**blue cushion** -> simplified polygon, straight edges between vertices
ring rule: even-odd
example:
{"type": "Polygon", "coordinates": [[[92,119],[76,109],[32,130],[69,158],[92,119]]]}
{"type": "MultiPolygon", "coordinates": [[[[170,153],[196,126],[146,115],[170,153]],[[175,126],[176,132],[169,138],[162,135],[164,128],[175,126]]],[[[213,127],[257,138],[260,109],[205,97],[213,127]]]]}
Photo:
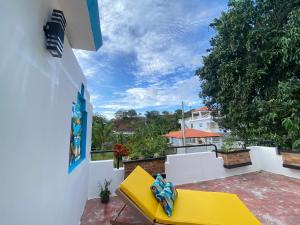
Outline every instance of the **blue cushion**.
{"type": "Polygon", "coordinates": [[[159,174],[157,174],[157,176],[155,180],[151,186],[150,187],[151,190],[156,199],[159,201],[158,197],[157,199],[157,194],[159,194],[162,190],[163,192],[164,186],[165,188],[166,183],[162,176],[159,174]]]}
{"type": "Polygon", "coordinates": [[[156,195],[156,197],[160,202],[166,214],[170,217],[172,214],[174,206],[174,203],[177,197],[177,191],[174,186],[171,182],[167,182],[164,188],[161,192],[156,195]]]}

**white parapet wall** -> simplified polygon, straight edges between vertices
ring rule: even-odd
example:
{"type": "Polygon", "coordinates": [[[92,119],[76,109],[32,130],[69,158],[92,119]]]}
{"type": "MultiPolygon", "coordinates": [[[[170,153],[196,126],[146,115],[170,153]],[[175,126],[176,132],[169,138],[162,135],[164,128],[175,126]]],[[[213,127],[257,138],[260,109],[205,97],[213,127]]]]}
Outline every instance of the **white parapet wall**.
{"type": "Polygon", "coordinates": [[[168,155],[167,160],[165,164],[166,174],[167,179],[171,181],[176,185],[191,183],[215,179],[223,178],[235,175],[258,171],[263,170],[296,178],[300,178],[300,172],[296,170],[284,168],[282,166],[282,161],[281,156],[277,154],[276,148],[264,147],[254,146],[256,147],[250,147],[251,150],[250,153],[252,161],[252,165],[238,168],[231,169],[227,169],[223,167],[223,159],[220,157],[216,158],[215,152],[203,152],[186,154],[168,155]]]}
{"type": "Polygon", "coordinates": [[[124,180],[124,171],[123,167],[118,169],[114,168],[114,164],[113,160],[103,160],[101,161],[91,161],[89,167],[89,175],[88,194],[88,198],[91,199],[95,198],[99,198],[99,193],[100,189],[99,184],[104,184],[102,183],[106,180],[112,180],[111,187],[110,185],[110,190],[113,196],[115,195],[115,191],[123,180],[124,180]]]}
{"type": "MultiPolygon", "coordinates": [[[[252,146],[254,147],[250,147],[252,153],[255,153],[255,159],[256,161],[260,161],[261,166],[261,170],[283,175],[300,179],[300,171],[298,170],[288,168],[284,168],[282,165],[282,156],[278,154],[277,153],[277,149],[272,147],[271,147],[252,146]]],[[[254,154],[251,154],[251,158],[252,156],[254,154]]]]}
{"type": "MultiPolygon", "coordinates": [[[[282,167],[282,156],[277,154],[276,148],[270,147],[252,146],[254,147],[248,147],[251,149],[250,153],[252,161],[252,165],[233,169],[227,169],[223,167],[223,159],[220,157],[216,158],[215,152],[207,152],[189,153],[172,155],[168,155],[165,165],[166,175],[167,179],[171,181],[176,185],[199,182],[227,177],[247,173],[254,172],[262,170],[300,179],[300,171],[282,167]]],[[[115,169],[113,160],[103,160],[101,161],[91,161],[89,164],[89,172],[88,199],[99,198],[99,183],[103,183],[105,179],[112,180],[111,188],[110,189],[113,195],[115,195],[115,191],[123,180],[124,178],[124,168],[115,169]]]]}

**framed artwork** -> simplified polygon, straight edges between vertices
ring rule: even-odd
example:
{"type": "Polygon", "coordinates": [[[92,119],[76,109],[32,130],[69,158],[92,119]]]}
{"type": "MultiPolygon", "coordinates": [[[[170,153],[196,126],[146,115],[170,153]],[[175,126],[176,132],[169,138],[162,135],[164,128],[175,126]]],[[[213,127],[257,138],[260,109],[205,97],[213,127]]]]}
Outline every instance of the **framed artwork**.
{"type": "Polygon", "coordinates": [[[73,171],[85,158],[86,152],[86,134],[87,118],[86,105],[84,97],[84,87],[82,84],[81,91],[78,95],[77,102],[72,104],[72,108],[71,129],[70,136],[69,159],[69,170],[68,168],[69,173],[73,171]]]}

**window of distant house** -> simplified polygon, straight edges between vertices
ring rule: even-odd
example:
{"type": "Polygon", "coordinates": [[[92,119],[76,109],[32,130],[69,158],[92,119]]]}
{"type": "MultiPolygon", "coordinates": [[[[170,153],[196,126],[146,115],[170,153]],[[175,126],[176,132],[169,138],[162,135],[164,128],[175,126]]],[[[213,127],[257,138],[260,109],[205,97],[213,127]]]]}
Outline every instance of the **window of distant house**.
{"type": "Polygon", "coordinates": [[[84,97],[84,87],[82,84],[81,88],[81,92],[79,94],[78,92],[77,102],[72,105],[71,131],[70,136],[69,160],[69,167],[68,171],[69,173],[73,171],[85,158],[86,154],[86,138],[87,120],[86,103],[84,97]]]}
{"type": "Polygon", "coordinates": [[[202,112],[201,115],[204,119],[205,118],[209,116],[209,112],[202,112]]]}
{"type": "Polygon", "coordinates": [[[188,143],[195,143],[195,139],[193,138],[187,138],[186,141],[188,143]]]}
{"type": "Polygon", "coordinates": [[[203,126],[202,123],[199,123],[199,127],[202,127],[203,126]]]}
{"type": "Polygon", "coordinates": [[[212,140],[214,142],[219,142],[220,140],[220,138],[218,137],[213,137],[212,140]]]}
{"type": "Polygon", "coordinates": [[[199,115],[199,113],[193,113],[193,116],[197,118],[199,115]]]}
{"type": "Polygon", "coordinates": [[[209,125],[209,127],[213,129],[216,128],[217,124],[214,122],[210,122],[209,125]]]}
{"type": "Polygon", "coordinates": [[[191,128],[193,128],[193,124],[191,122],[191,128]]]}

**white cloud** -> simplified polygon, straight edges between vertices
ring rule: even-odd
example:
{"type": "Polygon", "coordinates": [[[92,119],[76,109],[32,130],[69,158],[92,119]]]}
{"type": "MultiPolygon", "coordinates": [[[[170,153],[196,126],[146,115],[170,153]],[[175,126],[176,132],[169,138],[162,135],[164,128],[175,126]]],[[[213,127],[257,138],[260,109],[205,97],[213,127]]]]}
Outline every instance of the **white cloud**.
{"type": "Polygon", "coordinates": [[[95,106],[99,108],[110,109],[115,111],[119,109],[129,109],[133,108],[138,109],[143,109],[149,107],[157,107],[162,106],[167,107],[179,105],[181,104],[181,101],[184,101],[186,105],[192,105],[199,104],[200,100],[198,96],[199,90],[199,82],[197,77],[192,77],[184,80],[178,81],[172,85],[171,84],[167,85],[167,84],[159,87],[153,86],[142,88],[133,88],[127,89],[125,93],[121,93],[119,100],[109,102],[110,103],[99,106],[95,106]]]}
{"type": "Polygon", "coordinates": [[[200,90],[200,84],[197,78],[193,76],[193,72],[202,62],[202,57],[206,52],[208,40],[207,32],[202,35],[198,31],[204,28],[208,30],[208,24],[224,9],[224,2],[219,1],[181,0],[172,1],[152,0],[100,0],[99,4],[103,44],[102,48],[96,53],[74,50],[82,68],[89,82],[93,82],[92,101],[96,110],[111,118],[116,110],[133,108],[141,110],[148,107],[167,107],[180,105],[181,100],[188,105],[193,105],[201,103],[198,94],[200,90]],[[115,89],[111,88],[110,96],[105,98],[99,98],[98,94],[106,96],[97,85],[114,85],[111,78],[116,76],[116,61],[123,60],[118,56],[127,54],[133,56],[132,61],[128,67],[135,78],[135,83],[123,92],[115,93],[115,89]],[[189,41],[190,34],[199,34],[196,41],[189,41]]]}
{"type": "MultiPolygon", "coordinates": [[[[98,54],[100,55],[111,56],[120,52],[127,53],[132,53],[136,55],[136,61],[133,62],[136,68],[134,74],[139,82],[148,79],[148,82],[156,82],[158,78],[174,72],[179,67],[183,67],[192,69],[200,65],[202,55],[205,54],[205,49],[199,50],[201,43],[186,45],[184,38],[188,33],[202,26],[208,27],[209,22],[220,13],[222,5],[212,1],[190,1],[190,5],[186,0],[169,1],[153,0],[113,0],[103,0],[99,1],[100,9],[101,25],[104,43],[98,54]]],[[[86,52],[79,52],[75,51],[82,65],[86,60],[91,61],[95,60],[96,56],[86,52]]],[[[96,73],[89,68],[93,64],[87,63],[89,65],[83,65],[84,72],[89,77],[93,77],[96,73]]],[[[109,63],[102,62],[107,58],[102,56],[101,60],[96,61],[102,65],[102,69],[107,66],[109,67],[109,63]]],[[[202,41],[207,44],[207,38],[202,41]]],[[[201,35],[198,40],[201,40],[201,35]]]]}
{"type": "Polygon", "coordinates": [[[191,44],[187,46],[182,38],[189,32],[203,25],[207,26],[209,22],[216,16],[217,9],[210,10],[208,7],[205,11],[201,8],[201,2],[194,1],[195,11],[192,7],[186,8],[185,5],[186,1],[139,0],[135,1],[129,0],[103,0],[101,7],[101,16],[103,27],[103,34],[107,39],[107,44],[104,44],[102,51],[112,53],[117,51],[130,52],[134,52],[137,58],[136,63],[137,69],[135,73],[138,79],[143,79],[147,78],[154,82],[160,77],[173,72],[179,67],[194,68],[198,65],[204,52],[195,51],[198,46],[191,44]]]}
{"type": "Polygon", "coordinates": [[[91,94],[90,96],[90,100],[92,104],[96,104],[97,100],[101,97],[100,96],[99,94],[91,94]]]}

